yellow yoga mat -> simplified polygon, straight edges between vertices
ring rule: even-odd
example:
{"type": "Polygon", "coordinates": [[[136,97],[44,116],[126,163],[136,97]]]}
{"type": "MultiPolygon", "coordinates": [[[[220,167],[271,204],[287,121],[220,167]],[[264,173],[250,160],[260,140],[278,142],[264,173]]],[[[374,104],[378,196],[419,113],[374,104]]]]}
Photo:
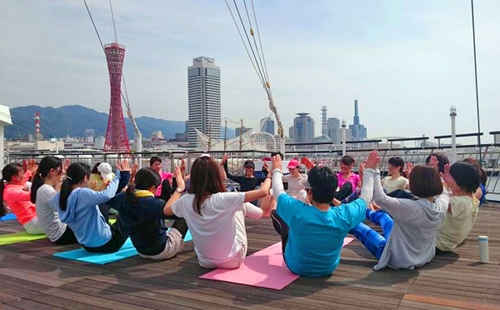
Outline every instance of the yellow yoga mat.
{"type": "Polygon", "coordinates": [[[31,235],[24,231],[20,232],[7,234],[0,235],[0,246],[23,242],[24,242],[41,239],[48,237],[44,234],[36,235],[31,235]]]}

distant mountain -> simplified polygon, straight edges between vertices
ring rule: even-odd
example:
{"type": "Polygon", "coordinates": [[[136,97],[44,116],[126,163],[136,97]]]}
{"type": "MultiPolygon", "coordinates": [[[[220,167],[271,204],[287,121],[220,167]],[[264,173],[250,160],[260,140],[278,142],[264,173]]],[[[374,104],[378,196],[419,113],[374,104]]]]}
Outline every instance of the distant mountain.
{"type": "MultiPolygon", "coordinates": [[[[34,133],[34,113],[40,113],[41,131],[45,138],[72,136],[77,137],[84,137],[86,129],[95,129],[95,136],[105,136],[108,119],[108,114],[99,112],[79,105],[64,106],[59,108],[33,106],[19,107],[10,109],[13,125],[5,127],[5,137],[8,139],[14,139],[23,138],[28,134],[34,133]]],[[[173,121],[160,119],[149,117],[137,117],[136,121],[143,137],[148,138],[155,131],[162,131],[166,139],[175,138],[175,133],[180,133],[185,131],[185,125],[184,121],[173,121]]],[[[132,139],[134,135],[134,130],[131,121],[125,116],[125,122],[129,138],[132,139]]],[[[234,129],[228,128],[228,138],[234,137],[234,129]]]]}

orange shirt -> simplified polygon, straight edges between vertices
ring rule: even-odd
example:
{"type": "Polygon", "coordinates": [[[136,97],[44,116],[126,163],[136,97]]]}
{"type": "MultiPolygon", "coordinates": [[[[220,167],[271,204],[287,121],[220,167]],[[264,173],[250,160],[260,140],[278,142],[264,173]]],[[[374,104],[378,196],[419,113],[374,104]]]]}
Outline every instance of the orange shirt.
{"type": "Polygon", "coordinates": [[[24,186],[22,185],[6,184],[4,191],[3,197],[5,202],[16,216],[20,224],[23,225],[27,223],[33,219],[36,215],[36,211],[35,204],[31,203],[30,198],[30,192],[23,190],[24,186]]]}

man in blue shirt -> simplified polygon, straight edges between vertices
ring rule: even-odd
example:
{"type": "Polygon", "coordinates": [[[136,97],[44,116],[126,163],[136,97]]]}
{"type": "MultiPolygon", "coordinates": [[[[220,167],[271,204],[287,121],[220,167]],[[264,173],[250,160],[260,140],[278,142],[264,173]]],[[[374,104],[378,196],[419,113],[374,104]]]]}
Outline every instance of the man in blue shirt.
{"type": "Polygon", "coordinates": [[[312,168],[307,177],[301,180],[306,189],[309,200],[312,206],[291,197],[284,192],[282,180],[282,162],[279,156],[273,156],[273,191],[277,200],[277,209],[272,211],[271,215],[275,229],[282,235],[284,261],[293,273],[303,276],[310,277],[330,276],[338,265],[344,239],[350,230],[365,219],[366,209],[372,198],[375,169],[379,160],[375,150],[369,156],[365,167],[363,183],[360,198],[350,203],[335,207],[330,207],[338,182],[336,175],[330,168],[325,166],[312,168]]]}

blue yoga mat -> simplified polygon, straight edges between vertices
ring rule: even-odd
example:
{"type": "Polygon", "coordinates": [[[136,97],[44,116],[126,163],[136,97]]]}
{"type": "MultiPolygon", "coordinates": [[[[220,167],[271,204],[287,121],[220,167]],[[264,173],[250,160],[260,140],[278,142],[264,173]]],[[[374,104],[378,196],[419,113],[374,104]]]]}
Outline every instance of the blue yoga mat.
{"type": "Polygon", "coordinates": [[[61,258],[75,260],[90,263],[98,264],[102,265],[113,262],[117,261],[137,255],[138,253],[134,247],[130,239],[127,240],[120,250],[118,252],[107,254],[96,253],[92,253],[88,252],[82,248],[74,250],[63,252],[54,253],[54,256],[61,258]]]}
{"type": "Polygon", "coordinates": [[[10,213],[0,218],[0,221],[5,221],[12,220],[16,219],[16,215],[14,213],[10,213]]]}
{"type": "Polygon", "coordinates": [[[192,236],[190,231],[188,230],[184,239],[184,242],[187,242],[192,241],[192,236]]]}
{"type": "MultiPolygon", "coordinates": [[[[63,252],[54,253],[55,257],[80,261],[90,263],[98,264],[102,265],[117,261],[137,255],[139,254],[134,247],[130,239],[127,240],[119,251],[114,253],[106,254],[96,253],[92,253],[88,252],[82,248],[74,250],[63,252]]],[[[190,231],[188,231],[184,239],[185,242],[191,241],[192,237],[190,231]]]]}

